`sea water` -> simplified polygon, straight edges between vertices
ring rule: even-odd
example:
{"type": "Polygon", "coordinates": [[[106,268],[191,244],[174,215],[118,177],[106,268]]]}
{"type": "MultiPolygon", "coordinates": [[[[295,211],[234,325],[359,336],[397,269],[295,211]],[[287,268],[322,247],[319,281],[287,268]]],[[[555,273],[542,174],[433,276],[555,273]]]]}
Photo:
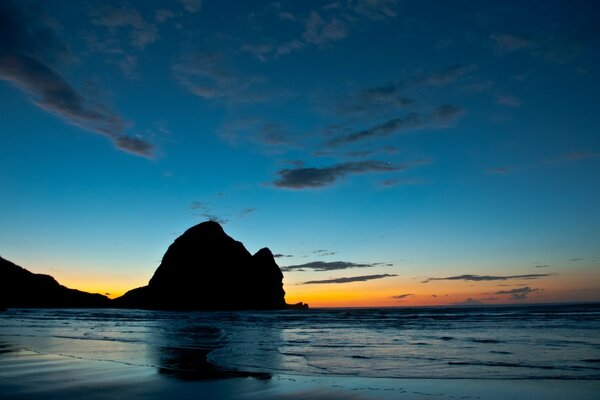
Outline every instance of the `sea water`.
{"type": "Polygon", "coordinates": [[[327,309],[225,312],[178,312],[108,309],[13,309],[0,313],[0,352],[24,350],[40,354],[113,362],[120,364],[155,367],[160,372],[192,372],[203,365],[205,358],[222,369],[273,374],[282,374],[401,378],[528,379],[600,379],[600,304],[554,305],[474,307],[327,309]]]}

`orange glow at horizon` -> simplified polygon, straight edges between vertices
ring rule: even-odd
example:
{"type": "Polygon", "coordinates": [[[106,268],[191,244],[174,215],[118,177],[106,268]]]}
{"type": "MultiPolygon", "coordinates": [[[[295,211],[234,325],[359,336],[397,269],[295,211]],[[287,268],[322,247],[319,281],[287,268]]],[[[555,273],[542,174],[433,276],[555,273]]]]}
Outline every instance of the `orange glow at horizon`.
{"type": "Polygon", "coordinates": [[[147,282],[141,281],[139,279],[129,278],[125,279],[116,277],[114,278],[99,277],[95,275],[91,275],[72,277],[59,275],[57,274],[55,278],[60,284],[71,289],[75,289],[91,293],[96,293],[107,296],[112,299],[116,298],[124,294],[128,291],[132,289],[147,285],[147,282]]]}
{"type": "Polygon", "coordinates": [[[557,274],[543,279],[532,280],[482,281],[439,281],[424,283],[401,277],[374,282],[357,282],[345,284],[314,284],[310,285],[294,284],[283,285],[286,292],[286,301],[291,304],[302,301],[312,307],[390,307],[437,306],[459,304],[471,299],[487,304],[507,304],[600,301],[600,289],[597,282],[600,282],[600,272],[591,273],[584,271],[570,273],[568,277],[557,274]],[[522,290],[529,287],[529,291],[520,297],[518,291],[513,295],[511,290],[522,290]],[[404,295],[403,299],[394,297],[404,295]]]}
{"type": "MultiPolygon", "coordinates": [[[[307,285],[285,282],[286,302],[290,304],[303,302],[312,307],[384,307],[439,306],[464,303],[467,299],[473,299],[484,304],[504,304],[600,301],[600,271],[581,270],[577,271],[570,270],[568,275],[558,274],[533,280],[479,281],[434,281],[427,283],[408,277],[397,277],[371,281],[340,284],[311,284],[307,285]],[[512,296],[510,290],[529,288],[531,291],[521,298],[512,296]]],[[[69,288],[106,295],[110,298],[116,298],[130,290],[147,284],[149,278],[130,275],[111,276],[98,271],[75,274],[72,269],[52,274],[60,284],[69,288]]]]}

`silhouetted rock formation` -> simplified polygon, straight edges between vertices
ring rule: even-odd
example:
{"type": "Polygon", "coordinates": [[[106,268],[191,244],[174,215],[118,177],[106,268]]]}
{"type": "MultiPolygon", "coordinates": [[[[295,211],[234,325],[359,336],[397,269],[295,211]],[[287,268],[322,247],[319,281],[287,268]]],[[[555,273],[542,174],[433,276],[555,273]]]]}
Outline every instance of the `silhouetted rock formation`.
{"type": "Polygon", "coordinates": [[[4,307],[61,308],[106,307],[110,305],[110,300],[102,295],[89,293],[67,288],[61,285],[52,276],[40,274],[35,274],[0,257],[0,309],[4,307]]]}
{"type": "Polygon", "coordinates": [[[202,310],[278,309],[287,308],[282,282],[283,276],[269,249],[264,247],[254,255],[250,254],[242,244],[228,236],[217,222],[207,221],[190,228],[172,243],[165,254],[161,263],[147,286],[131,290],[121,297],[113,301],[115,306],[124,307],[159,309],[202,310]]]}

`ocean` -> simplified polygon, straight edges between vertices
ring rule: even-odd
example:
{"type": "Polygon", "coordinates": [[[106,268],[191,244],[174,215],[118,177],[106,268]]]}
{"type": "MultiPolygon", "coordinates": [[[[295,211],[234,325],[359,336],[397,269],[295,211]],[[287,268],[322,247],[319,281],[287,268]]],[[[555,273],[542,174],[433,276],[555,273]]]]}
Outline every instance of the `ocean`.
{"type": "Polygon", "coordinates": [[[145,367],[165,375],[189,380],[206,378],[206,371],[213,367],[234,376],[249,376],[264,380],[275,375],[410,379],[471,379],[515,380],[532,379],[573,380],[600,380],[600,304],[581,305],[549,305],[474,307],[327,309],[273,311],[209,312],[177,312],[110,309],[12,309],[0,314],[0,356],[10,353],[34,354],[80,360],[101,361],[112,365],[145,367]]]}

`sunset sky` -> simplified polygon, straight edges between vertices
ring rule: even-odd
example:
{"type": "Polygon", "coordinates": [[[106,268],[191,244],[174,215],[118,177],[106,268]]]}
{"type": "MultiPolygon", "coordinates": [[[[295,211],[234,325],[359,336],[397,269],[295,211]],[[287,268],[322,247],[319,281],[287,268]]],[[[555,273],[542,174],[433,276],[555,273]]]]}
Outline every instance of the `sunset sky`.
{"type": "Polygon", "coordinates": [[[504,303],[600,300],[600,3],[596,1],[407,1],[385,0],[275,1],[26,1],[2,0],[0,10],[0,255],[32,271],[50,274],[65,286],[117,296],[148,281],[170,243],[189,227],[210,218],[219,221],[230,236],[244,243],[251,253],[269,246],[283,270],[287,302],[305,301],[312,306],[386,306],[441,305],[465,302],[504,303]]]}

